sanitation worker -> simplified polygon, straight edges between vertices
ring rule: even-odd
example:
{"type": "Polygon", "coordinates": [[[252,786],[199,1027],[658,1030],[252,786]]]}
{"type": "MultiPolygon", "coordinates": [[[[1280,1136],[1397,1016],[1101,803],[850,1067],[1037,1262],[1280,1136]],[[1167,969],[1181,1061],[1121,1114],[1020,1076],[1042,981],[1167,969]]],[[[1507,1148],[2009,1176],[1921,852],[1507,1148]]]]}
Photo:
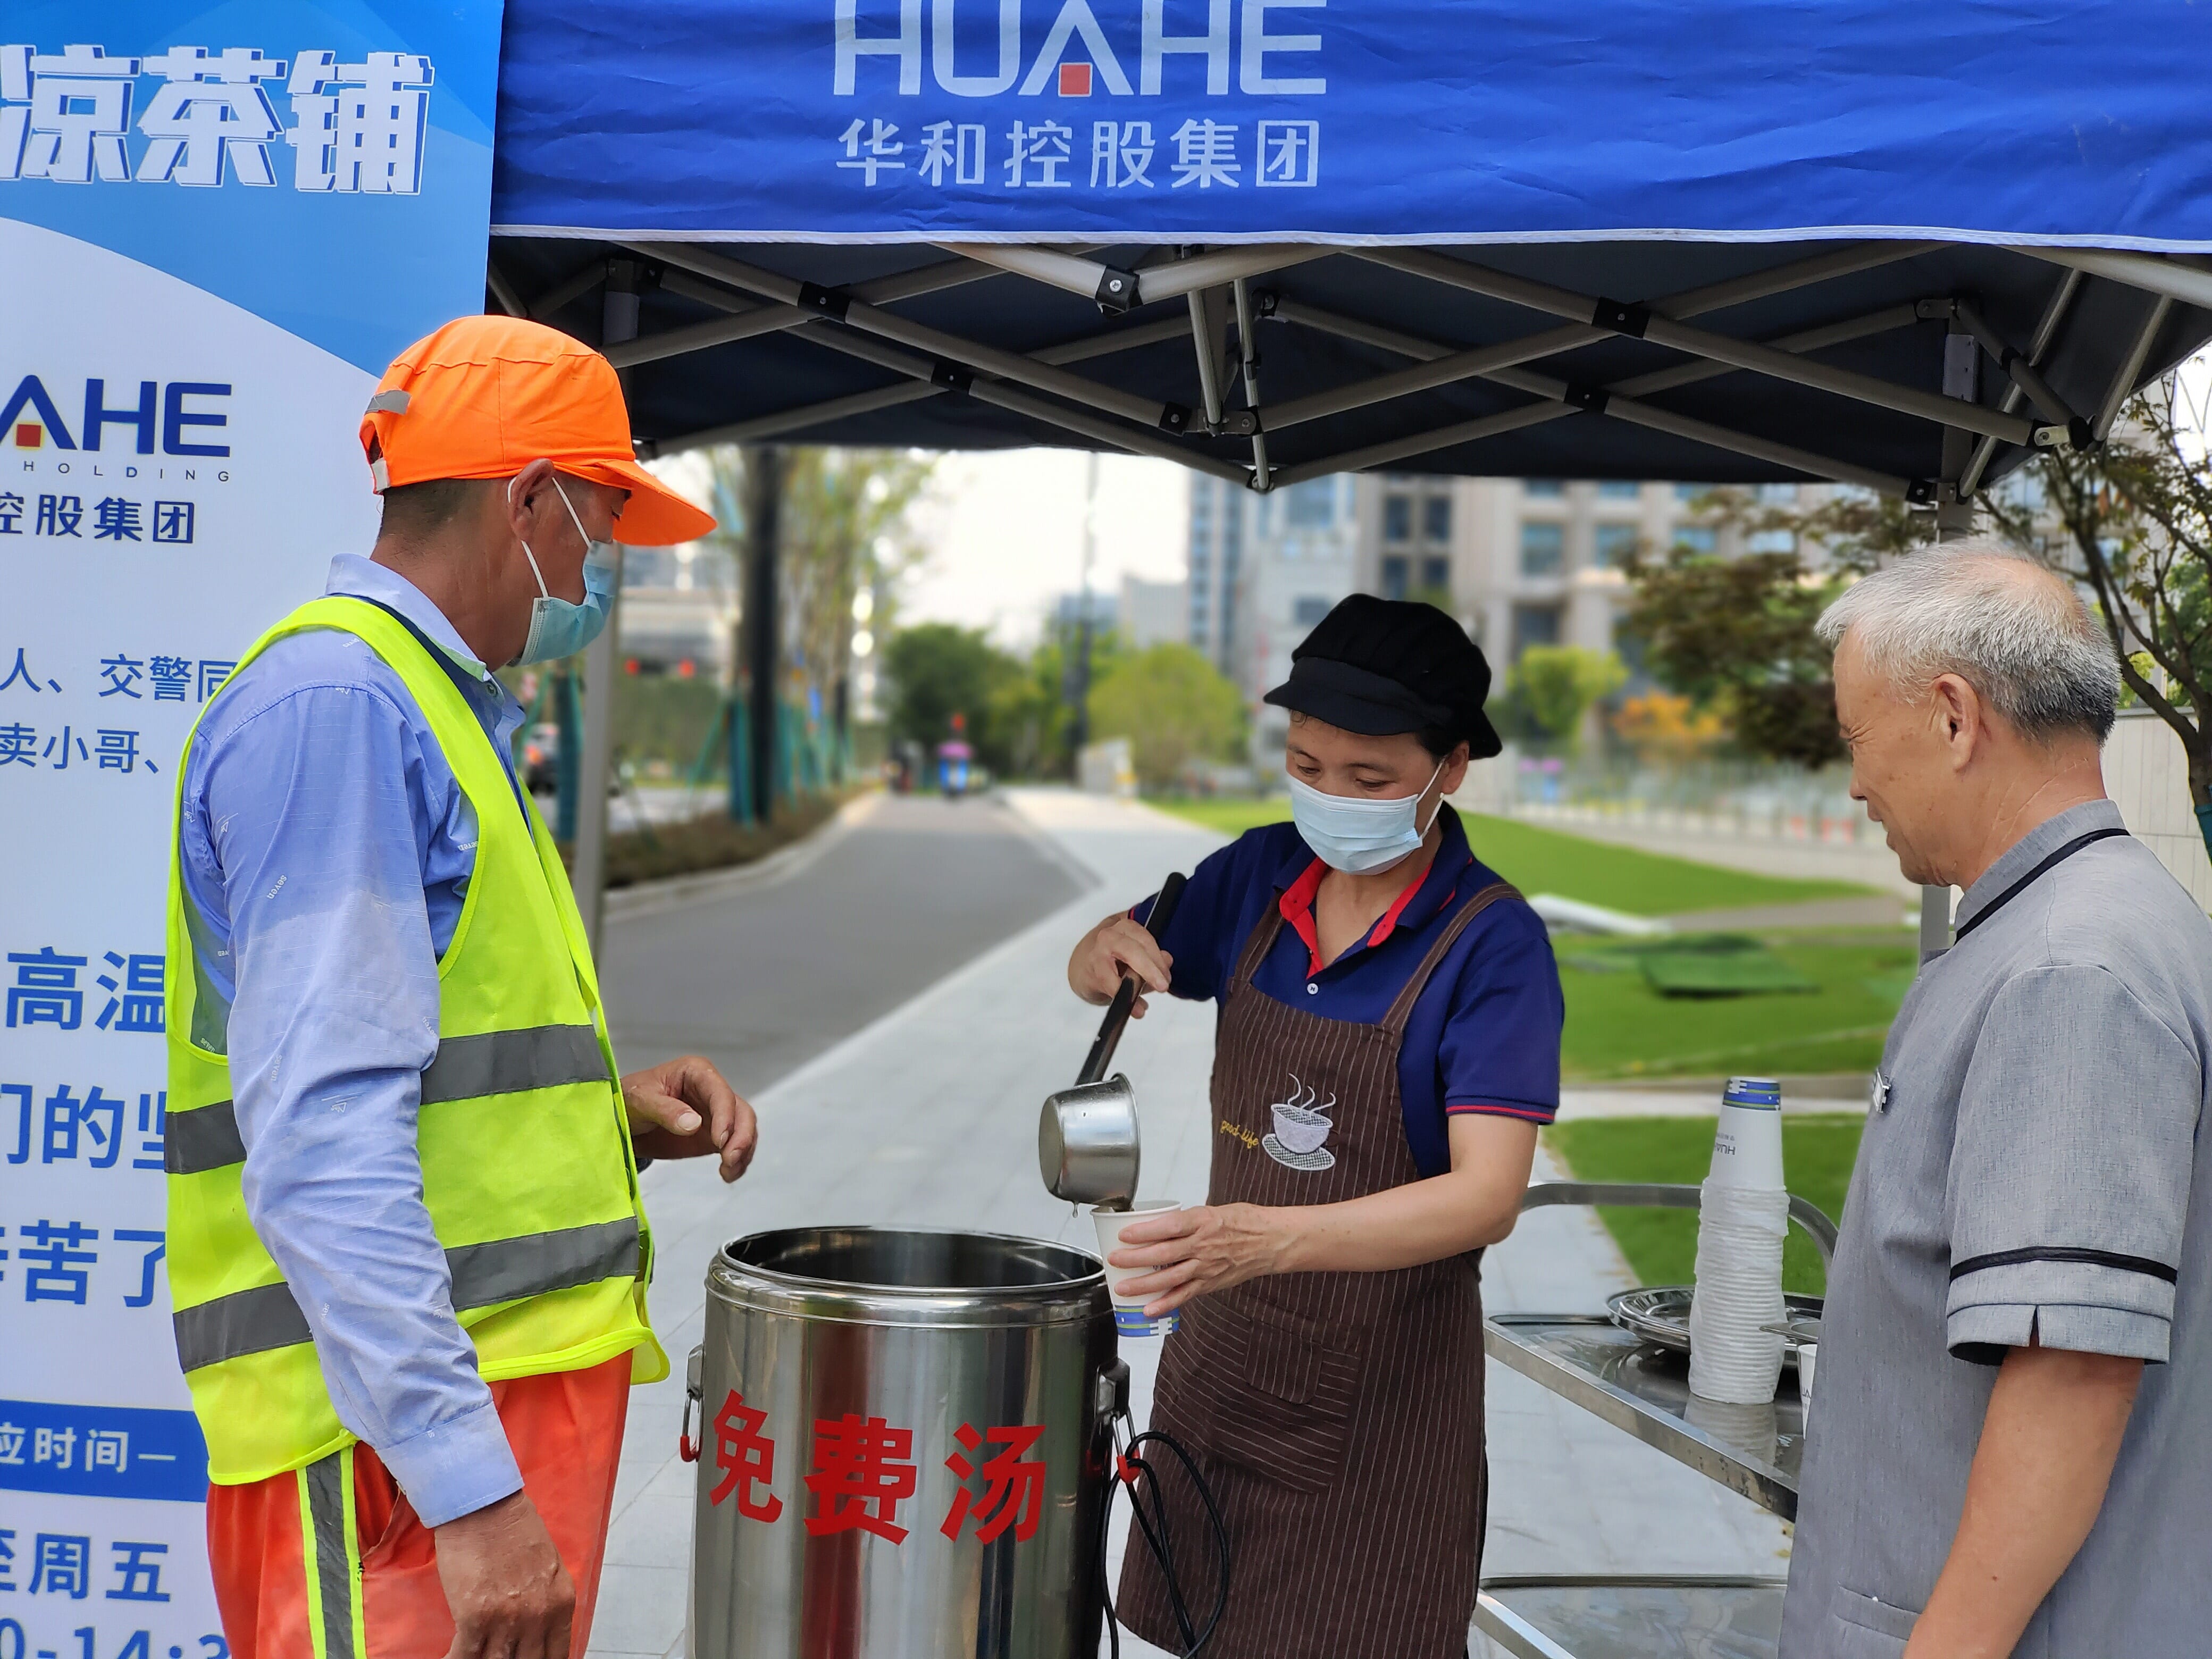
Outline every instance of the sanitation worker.
{"type": "MultiPolygon", "coordinates": [[[[1164,1342],[1151,1425],[1188,1450],[1224,1521],[1233,1561],[1225,1609],[1204,1651],[1220,1659],[1462,1659],[1474,1607],[1486,1503],[1479,1252],[1511,1231],[1529,1176],[1538,1127],[1557,1112],[1563,1002],[1547,934],[1533,909],[1478,859],[1447,797],[1501,743],[1483,708],[1491,675],[1483,654],[1453,620],[1433,607],[1360,595],[1339,604],[1294,652],[1290,678],[1265,699],[1291,712],[1285,756],[1293,821],[1253,830],[1199,865],[1159,944],[1141,926],[1149,906],[1108,917],[1077,945],[1067,972],[1079,995],[1103,1003],[1129,971],[1146,989],[1218,1004],[1209,1202],[1126,1228],[1109,1276],[1155,1316],[1182,1309],[1181,1328],[1164,1342]]],[[[1174,1576],[1133,1531],[1118,1607],[1130,1629],[1170,1652],[1194,1651],[1216,1601],[1218,1575],[1206,1506],[1176,1458],[1152,1454],[1174,1576]]]]}
{"type": "Polygon", "coordinates": [[[453,322],[402,353],[385,374],[361,428],[383,521],[371,553],[336,556],[325,590],[258,640],[200,716],[183,764],[169,915],[168,1257],[179,1352],[210,1451],[209,1548],[224,1629],[235,1659],[556,1659],[584,1650],[604,1548],[629,1387],[667,1373],[645,1304],[653,1255],[636,1173],[652,1158],[716,1156],[725,1181],[741,1175],[755,1148],[755,1115],[708,1062],[694,1057],[617,1075],[589,950],[556,847],[515,775],[509,745],[525,713],[490,671],[572,655],[605,624],[614,540],[654,546],[696,538],[714,523],[635,464],[617,374],[599,354],[532,322],[477,316],[453,322]]]}

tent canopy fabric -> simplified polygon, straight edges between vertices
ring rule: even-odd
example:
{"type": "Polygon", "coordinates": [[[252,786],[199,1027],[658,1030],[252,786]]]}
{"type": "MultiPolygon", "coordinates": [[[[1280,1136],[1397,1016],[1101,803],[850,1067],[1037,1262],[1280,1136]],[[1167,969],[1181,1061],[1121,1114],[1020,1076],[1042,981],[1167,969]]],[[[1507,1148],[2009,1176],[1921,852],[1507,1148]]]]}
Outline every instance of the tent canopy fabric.
{"type": "Polygon", "coordinates": [[[1133,449],[1269,489],[1340,469],[1733,481],[1832,478],[1930,503],[1972,493],[2047,443],[2091,441],[2129,391],[2212,337],[2212,140],[2197,71],[2212,58],[2212,9],[2180,0],[1856,0],[1847,5],[1634,0],[1583,9],[1503,0],[696,0],[617,12],[579,0],[509,0],[496,141],[490,283],[497,301],[599,340],[623,368],[647,453],[723,439],[982,448],[1042,442],[1133,449]]]}

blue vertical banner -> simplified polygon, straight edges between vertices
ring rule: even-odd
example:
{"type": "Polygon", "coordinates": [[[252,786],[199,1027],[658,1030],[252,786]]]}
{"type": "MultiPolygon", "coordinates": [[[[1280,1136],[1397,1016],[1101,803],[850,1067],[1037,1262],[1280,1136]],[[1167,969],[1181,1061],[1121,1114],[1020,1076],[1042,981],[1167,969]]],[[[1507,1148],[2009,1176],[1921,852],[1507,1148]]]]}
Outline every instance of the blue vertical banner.
{"type": "Polygon", "coordinates": [[[356,428],[377,376],[396,351],[454,315],[482,310],[501,9],[495,0],[443,4],[240,0],[214,7],[131,0],[11,4],[0,31],[0,1657],[222,1659],[205,1546],[206,1455],[174,1354],[164,1260],[164,908],[179,762],[191,721],[255,635],[294,604],[319,592],[331,554],[368,548],[377,518],[356,428]]]}

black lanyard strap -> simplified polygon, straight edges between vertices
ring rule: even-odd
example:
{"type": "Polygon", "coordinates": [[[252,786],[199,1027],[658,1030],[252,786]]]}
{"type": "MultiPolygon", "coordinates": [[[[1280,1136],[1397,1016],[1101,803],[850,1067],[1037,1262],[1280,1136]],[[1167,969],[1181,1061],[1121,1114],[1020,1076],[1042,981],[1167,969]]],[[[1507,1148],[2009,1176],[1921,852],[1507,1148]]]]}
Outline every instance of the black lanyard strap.
{"type": "Polygon", "coordinates": [[[1955,932],[1954,945],[2030,884],[2053,868],[2092,843],[2111,838],[2126,836],[2130,833],[2125,828],[2108,826],[2086,833],[2070,841],[2049,854],[1955,932]]]}

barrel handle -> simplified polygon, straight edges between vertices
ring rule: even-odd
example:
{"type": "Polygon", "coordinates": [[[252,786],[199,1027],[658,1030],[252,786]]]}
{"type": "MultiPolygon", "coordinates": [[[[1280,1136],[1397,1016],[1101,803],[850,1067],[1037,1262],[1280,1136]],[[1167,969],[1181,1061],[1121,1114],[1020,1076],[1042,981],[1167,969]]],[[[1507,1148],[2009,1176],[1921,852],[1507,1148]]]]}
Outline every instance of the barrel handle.
{"type": "Polygon", "coordinates": [[[703,1348],[702,1343],[691,1350],[687,1361],[685,1405],[678,1445],[679,1458],[685,1462],[696,1462],[701,1455],[702,1443],[692,1438],[690,1434],[694,1408],[702,1407],[702,1391],[703,1348]]]}
{"type": "Polygon", "coordinates": [[[1093,1406],[1094,1420],[1109,1425],[1117,1419],[1127,1420],[1131,1408],[1131,1371],[1126,1360],[1116,1358],[1111,1365],[1101,1370],[1094,1379],[1093,1406]]]}

